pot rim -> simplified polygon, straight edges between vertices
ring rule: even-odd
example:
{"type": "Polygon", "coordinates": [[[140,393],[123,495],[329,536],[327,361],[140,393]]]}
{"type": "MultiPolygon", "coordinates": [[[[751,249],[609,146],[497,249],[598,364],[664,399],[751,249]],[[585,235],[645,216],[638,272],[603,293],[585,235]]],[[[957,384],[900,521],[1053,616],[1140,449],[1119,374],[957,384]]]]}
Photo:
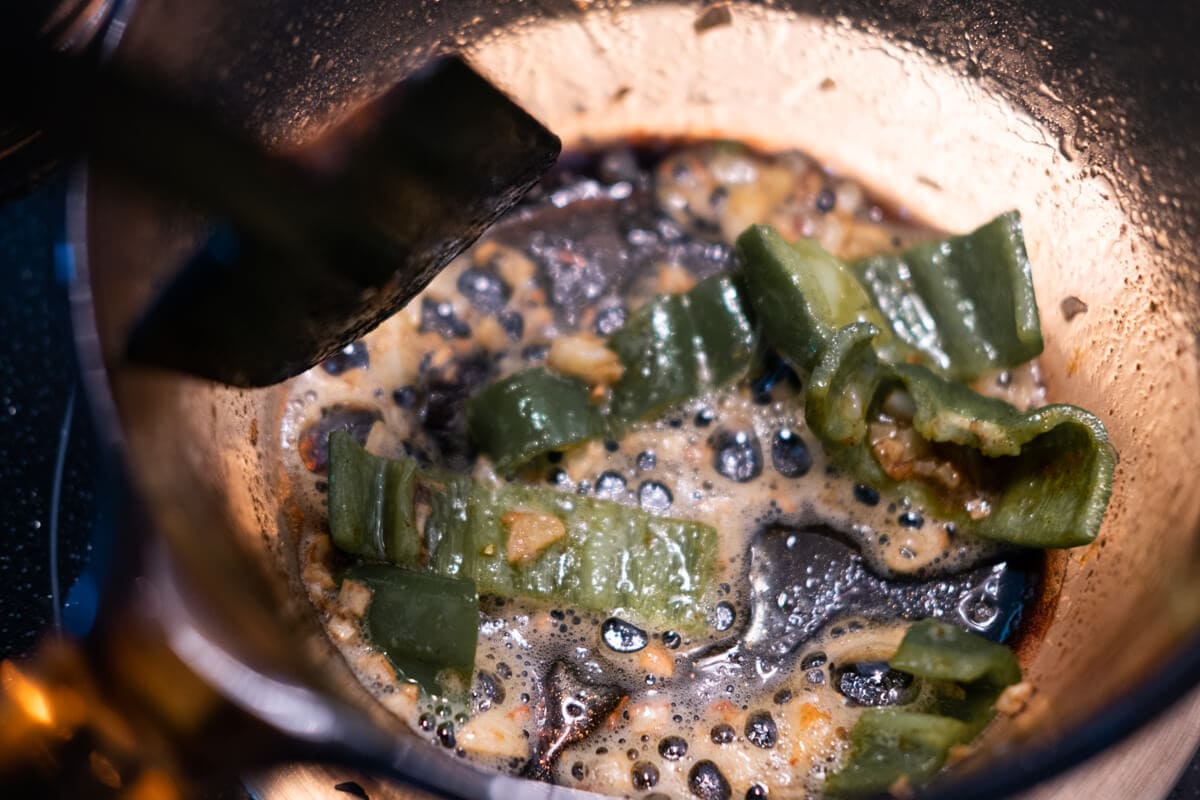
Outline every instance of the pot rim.
{"type": "MultiPolygon", "coordinates": [[[[1171,656],[1156,669],[1145,675],[1128,691],[1096,713],[1066,729],[1052,740],[1023,746],[987,762],[986,766],[960,776],[949,776],[916,793],[921,797],[942,800],[957,800],[966,797],[982,800],[1009,797],[1062,774],[1122,741],[1155,720],[1200,683],[1200,630],[1193,632],[1171,656]]],[[[88,244],[89,165],[83,160],[72,169],[64,203],[64,226],[55,247],[69,290],[70,311],[81,380],[105,455],[124,462],[124,439],[96,325],[88,244]]]]}

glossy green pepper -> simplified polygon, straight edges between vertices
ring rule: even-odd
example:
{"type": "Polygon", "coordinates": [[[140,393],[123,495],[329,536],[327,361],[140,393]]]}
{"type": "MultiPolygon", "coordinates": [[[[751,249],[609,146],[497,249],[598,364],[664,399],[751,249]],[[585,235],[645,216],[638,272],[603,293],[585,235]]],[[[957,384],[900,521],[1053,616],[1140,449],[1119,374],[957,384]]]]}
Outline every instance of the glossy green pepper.
{"type": "Polygon", "coordinates": [[[536,456],[604,435],[606,422],[599,409],[590,402],[588,386],[575,378],[559,375],[540,367],[522,371],[486,387],[468,401],[468,431],[480,450],[492,456],[498,470],[504,472],[536,456]]]}
{"type": "Polygon", "coordinates": [[[372,559],[393,560],[385,544],[408,536],[412,541],[394,551],[419,554],[416,559],[400,561],[446,577],[472,579],[482,593],[540,599],[606,613],[623,613],[650,626],[695,630],[703,624],[706,608],[704,602],[717,559],[717,533],[707,525],[659,516],[613,502],[546,489],[507,484],[492,488],[465,477],[412,467],[401,470],[408,480],[392,482],[373,480],[374,475],[406,460],[393,461],[369,454],[350,436],[338,430],[331,435],[330,481],[331,523],[334,544],[346,551],[372,559]],[[332,511],[334,498],[357,498],[367,509],[389,505],[411,509],[410,516],[366,515],[367,528],[359,530],[360,518],[332,511]],[[514,559],[510,547],[515,528],[530,520],[556,535],[514,559]],[[363,468],[364,462],[376,464],[374,469],[363,468]],[[385,492],[399,497],[381,497],[385,492]]]}
{"type": "MultiPolygon", "coordinates": [[[[908,350],[905,344],[883,334],[863,305],[863,295],[855,292],[833,258],[813,245],[799,249],[789,246],[771,229],[753,225],[737,240],[743,267],[737,278],[764,338],[805,378],[805,418],[834,461],[865,483],[899,490],[955,522],[965,532],[1000,541],[1035,547],[1072,547],[1094,540],[1109,499],[1116,455],[1098,418],[1079,408],[1058,404],[1024,413],[999,400],[987,398],[918,364],[896,363],[908,350]],[[879,450],[872,428],[889,393],[899,388],[912,408],[912,419],[893,419],[892,434],[909,437],[928,456],[920,461],[880,462],[888,441],[879,450]]],[[[952,245],[977,257],[988,248],[952,245]]],[[[991,230],[983,239],[1000,235],[991,230]]]]}
{"type": "Polygon", "coordinates": [[[898,650],[889,661],[890,667],[921,679],[930,689],[921,710],[956,719],[968,727],[966,740],[972,738],[992,719],[994,702],[1003,689],[1021,680],[1021,671],[1015,656],[1009,648],[941,621],[929,619],[911,625],[898,650]]]}
{"type": "Polygon", "coordinates": [[[788,350],[787,356],[793,367],[806,373],[812,369],[838,329],[856,322],[883,323],[866,292],[846,266],[809,238],[789,244],[772,226],[752,225],[738,237],[737,248],[741,265],[736,277],[744,301],[751,309],[767,343],[777,346],[784,342],[788,350]]]}
{"type": "Polygon", "coordinates": [[[398,564],[411,564],[416,562],[421,547],[413,525],[413,497],[412,486],[416,463],[411,461],[389,461],[373,457],[357,444],[353,437],[343,434],[330,437],[330,463],[337,465],[331,472],[329,489],[328,512],[334,544],[342,551],[372,558],[386,559],[398,564]]]}
{"type": "Polygon", "coordinates": [[[727,276],[714,276],[702,281],[687,293],[658,296],[635,312],[625,326],[611,337],[608,346],[618,354],[624,367],[623,377],[613,388],[610,413],[620,424],[638,420],[674,404],[741,377],[749,367],[754,347],[754,331],[743,309],[737,290],[727,276]]]}
{"type": "Polygon", "coordinates": [[[833,796],[875,795],[885,793],[902,778],[915,785],[927,781],[940,770],[951,747],[970,738],[968,726],[957,720],[937,715],[886,708],[865,710],[851,732],[849,755],[843,767],[828,778],[825,788],[833,796]]]}
{"type": "Polygon", "coordinates": [[[625,326],[611,337],[607,346],[617,353],[624,368],[622,377],[613,387],[607,411],[591,404],[589,387],[578,380],[538,368],[522,371],[483,389],[468,402],[468,429],[473,440],[503,472],[543,454],[606,435],[618,435],[628,424],[746,374],[755,344],[754,330],[744,312],[737,291],[727,276],[712,276],[683,294],[657,296],[633,314],[625,326]]]}
{"type": "Polygon", "coordinates": [[[364,622],[367,635],[373,646],[385,654],[403,679],[415,681],[428,693],[443,691],[448,682],[446,671],[456,672],[462,683],[468,685],[474,665],[479,623],[478,601],[474,582],[468,579],[453,578],[401,568],[386,564],[359,564],[347,570],[342,577],[365,584],[371,591],[371,599],[364,622]]]}
{"type": "Polygon", "coordinates": [[[849,267],[865,287],[896,338],[921,356],[921,362],[945,377],[966,382],[995,369],[1018,366],[1041,354],[1043,345],[1030,264],[1024,244],[1019,213],[1011,210],[968,234],[922,243],[898,255],[878,255],[854,262],[849,267]]]}
{"type": "Polygon", "coordinates": [[[929,618],[912,624],[889,663],[892,668],[925,679],[957,682],[961,684],[980,684],[992,687],[1003,688],[1021,681],[1020,665],[1009,648],[952,625],[929,618]]]}
{"type": "Polygon", "coordinates": [[[985,397],[960,384],[948,381],[922,366],[884,364],[871,345],[878,329],[862,323],[840,329],[824,352],[805,388],[806,420],[833,460],[867,483],[894,488],[954,521],[963,532],[1002,542],[1038,548],[1068,548],[1091,542],[1098,532],[1110,495],[1116,456],[1101,422],[1086,410],[1058,403],[1024,413],[998,399],[985,397]],[[911,421],[897,421],[898,428],[909,427],[924,441],[944,449],[931,455],[961,473],[961,486],[955,487],[919,475],[905,476],[905,465],[885,468],[871,444],[871,426],[887,393],[898,389],[908,393],[914,410],[911,421]]]}
{"type": "Polygon", "coordinates": [[[888,661],[890,668],[909,673],[922,682],[923,691],[911,706],[866,710],[851,731],[851,747],[843,767],[829,778],[827,789],[834,795],[869,795],[885,792],[902,778],[914,785],[931,779],[943,765],[951,747],[970,741],[993,717],[995,700],[1006,687],[1022,680],[1019,666],[1012,652],[1004,646],[936,620],[924,620],[911,625],[895,655],[888,661]]]}

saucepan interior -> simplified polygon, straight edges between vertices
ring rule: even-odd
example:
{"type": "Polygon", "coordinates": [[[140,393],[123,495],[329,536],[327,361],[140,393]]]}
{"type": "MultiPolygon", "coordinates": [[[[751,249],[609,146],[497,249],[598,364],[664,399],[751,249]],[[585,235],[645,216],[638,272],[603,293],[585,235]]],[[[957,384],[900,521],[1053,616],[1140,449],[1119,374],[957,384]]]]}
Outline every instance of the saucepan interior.
{"type": "MultiPolygon", "coordinates": [[[[1170,31],[1092,10],[1060,19],[1016,5],[946,4],[944,22],[844,7],[677,4],[469,4],[376,3],[337,13],[318,4],[266,4],[252,10],[208,4],[138,9],[117,55],[156,70],[273,145],[300,143],[437,51],[458,50],[562,137],[569,148],[642,134],[735,137],[768,149],[798,148],[867,185],[915,217],[949,230],[966,230],[1010,207],[1022,210],[1046,342],[1042,365],[1051,400],[1082,404],[1102,417],[1121,456],[1108,518],[1094,544],[1050,557],[1039,607],[1020,645],[1020,660],[1038,691],[1022,713],[992,727],[977,767],[1008,751],[1054,743],[1166,666],[1200,619],[1200,494],[1190,456],[1200,448],[1200,387],[1196,347],[1196,191],[1182,180],[1197,167],[1195,112],[1182,105],[1156,107],[1154,122],[1138,117],[1151,106],[1129,42],[1113,40],[1112,25],[1169,43],[1170,31]],[[1112,48],[1103,88],[1073,70],[1105,43],[1112,48]],[[1085,302],[1087,312],[1070,317],[1061,306],[1068,297],[1085,302]]],[[[281,465],[297,434],[282,425],[289,386],[246,392],[128,366],[120,355],[130,321],[195,241],[199,223],[101,175],[93,174],[87,204],[88,261],[98,333],[134,478],[176,558],[214,608],[239,653],[330,691],[385,721],[317,631],[299,585],[295,533],[310,510],[292,489],[281,465]],[[227,578],[229,564],[249,565],[244,580],[264,588],[259,606],[250,607],[227,578]]]]}

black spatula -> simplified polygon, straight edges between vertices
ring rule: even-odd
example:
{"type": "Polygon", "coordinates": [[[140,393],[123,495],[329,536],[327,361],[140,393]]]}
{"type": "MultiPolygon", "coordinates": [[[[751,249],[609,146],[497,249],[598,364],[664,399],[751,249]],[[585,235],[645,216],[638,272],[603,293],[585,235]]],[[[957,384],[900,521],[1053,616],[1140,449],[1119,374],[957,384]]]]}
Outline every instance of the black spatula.
{"type": "Polygon", "coordinates": [[[561,147],[558,138],[459,59],[448,58],[432,62],[304,148],[289,154],[271,153],[172,96],[167,90],[126,71],[90,68],[83,60],[42,53],[17,59],[10,50],[0,63],[36,76],[36,80],[5,85],[5,108],[33,119],[67,148],[83,148],[90,157],[214,216],[210,237],[145,310],[127,342],[130,359],[240,386],[259,386],[278,382],[311,367],[367,332],[421,290],[434,275],[522,196],[553,163],[561,147]]]}
{"type": "MultiPolygon", "coordinates": [[[[277,382],[307,369],[364,334],[408,301],[524,194],[551,165],[559,152],[559,140],[500,92],[458,60],[444,60],[409,79],[290,160],[249,153],[236,181],[253,196],[224,206],[229,218],[216,224],[213,235],[143,316],[128,342],[131,358],[240,386],[258,386],[277,382]]],[[[213,170],[214,179],[230,169],[213,170]]]]}

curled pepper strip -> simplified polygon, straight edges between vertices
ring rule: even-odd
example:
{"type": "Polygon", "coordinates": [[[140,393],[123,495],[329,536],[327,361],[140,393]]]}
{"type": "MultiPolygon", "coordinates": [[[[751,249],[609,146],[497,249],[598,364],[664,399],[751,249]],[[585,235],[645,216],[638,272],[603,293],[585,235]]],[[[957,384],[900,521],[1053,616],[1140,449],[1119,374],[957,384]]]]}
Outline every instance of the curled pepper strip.
{"type": "Polygon", "coordinates": [[[827,788],[831,794],[841,796],[872,795],[885,792],[903,778],[913,785],[929,780],[941,769],[952,746],[970,741],[993,718],[995,702],[1004,688],[1022,680],[1017,660],[1008,648],[934,619],[912,624],[888,666],[910,674],[924,683],[926,689],[911,707],[874,708],[863,712],[852,731],[849,754],[841,769],[829,777],[827,788]]]}
{"type": "Polygon", "coordinates": [[[897,489],[955,522],[963,532],[997,541],[1037,548],[1067,548],[1089,543],[1097,534],[1108,503],[1117,458],[1099,419],[1074,405],[1054,404],[1027,412],[943,378],[921,365],[891,365],[880,360],[871,344],[878,330],[860,322],[837,331],[806,385],[806,420],[835,461],[867,483],[897,489]],[[871,423],[887,393],[899,387],[909,394],[915,411],[908,424],[921,443],[931,445],[933,461],[948,465],[952,477],[937,482],[902,460],[883,464],[872,441],[871,423]]]}
{"type": "Polygon", "coordinates": [[[335,547],[370,560],[386,561],[449,578],[473,580],[481,593],[538,599],[609,613],[623,612],[651,626],[696,630],[704,622],[704,597],[717,562],[717,533],[708,525],[654,515],[617,503],[553,490],[508,484],[493,488],[465,477],[421,469],[406,459],[390,460],[368,453],[350,436],[338,430],[330,436],[330,527],[335,547]],[[376,514],[369,510],[386,507],[407,510],[401,514],[376,514]],[[395,481],[378,480],[375,476],[393,471],[395,481]]]}
{"type": "Polygon", "coordinates": [[[794,368],[807,373],[815,367],[821,355],[839,328],[857,322],[870,322],[882,330],[883,322],[867,294],[847,267],[812,240],[803,239],[789,244],[772,226],[752,225],[736,241],[741,264],[737,277],[743,300],[751,309],[767,343],[786,346],[788,359],[794,368]]]}
{"type": "Polygon", "coordinates": [[[807,258],[804,250],[790,246],[772,229],[754,225],[737,240],[743,266],[737,280],[766,340],[805,377],[806,419],[835,462],[865,483],[898,489],[957,523],[964,532],[1021,546],[1066,548],[1093,541],[1108,503],[1116,455],[1098,418],[1070,405],[1051,405],[1024,414],[1005,402],[983,396],[918,364],[894,363],[898,342],[882,334],[836,267],[838,262],[818,248],[807,258]],[[905,392],[912,409],[910,419],[886,419],[880,411],[895,388],[905,392]]]}
{"type": "Polygon", "coordinates": [[[886,793],[898,780],[906,779],[912,784],[927,782],[941,769],[950,748],[970,739],[968,726],[960,721],[938,715],[887,708],[883,709],[869,709],[863,713],[851,731],[849,757],[842,768],[827,779],[826,788],[829,794],[836,796],[868,796],[886,793]]]}
{"type": "Polygon", "coordinates": [[[540,367],[522,371],[485,387],[467,403],[469,433],[479,448],[490,455],[499,471],[505,472],[539,455],[604,435],[607,423],[600,409],[591,403],[588,387],[576,378],[556,374],[540,367]]]}
{"type": "Polygon", "coordinates": [[[625,368],[622,379],[613,387],[611,414],[620,423],[635,421],[671,405],[738,378],[747,372],[754,346],[754,331],[743,310],[737,290],[727,276],[713,276],[699,283],[687,293],[658,296],[637,311],[623,328],[611,336],[609,347],[617,353],[625,368]]]}
{"type": "Polygon", "coordinates": [[[967,382],[988,371],[1022,364],[1042,353],[1043,345],[1030,263],[1024,245],[1020,216],[1016,210],[1004,213],[969,234],[923,243],[897,255],[877,255],[852,263],[849,268],[867,290],[895,337],[921,356],[921,362],[945,377],[967,382]]]}
{"type": "Polygon", "coordinates": [[[712,276],[684,294],[657,296],[633,314],[625,326],[611,337],[608,345],[619,357],[624,368],[621,380],[613,386],[608,410],[591,403],[589,387],[581,381],[540,368],[524,370],[485,388],[468,402],[468,428],[473,441],[504,472],[539,455],[575,445],[583,441],[617,433],[628,424],[746,374],[754,348],[754,331],[742,307],[737,290],[727,276],[712,276]]]}

